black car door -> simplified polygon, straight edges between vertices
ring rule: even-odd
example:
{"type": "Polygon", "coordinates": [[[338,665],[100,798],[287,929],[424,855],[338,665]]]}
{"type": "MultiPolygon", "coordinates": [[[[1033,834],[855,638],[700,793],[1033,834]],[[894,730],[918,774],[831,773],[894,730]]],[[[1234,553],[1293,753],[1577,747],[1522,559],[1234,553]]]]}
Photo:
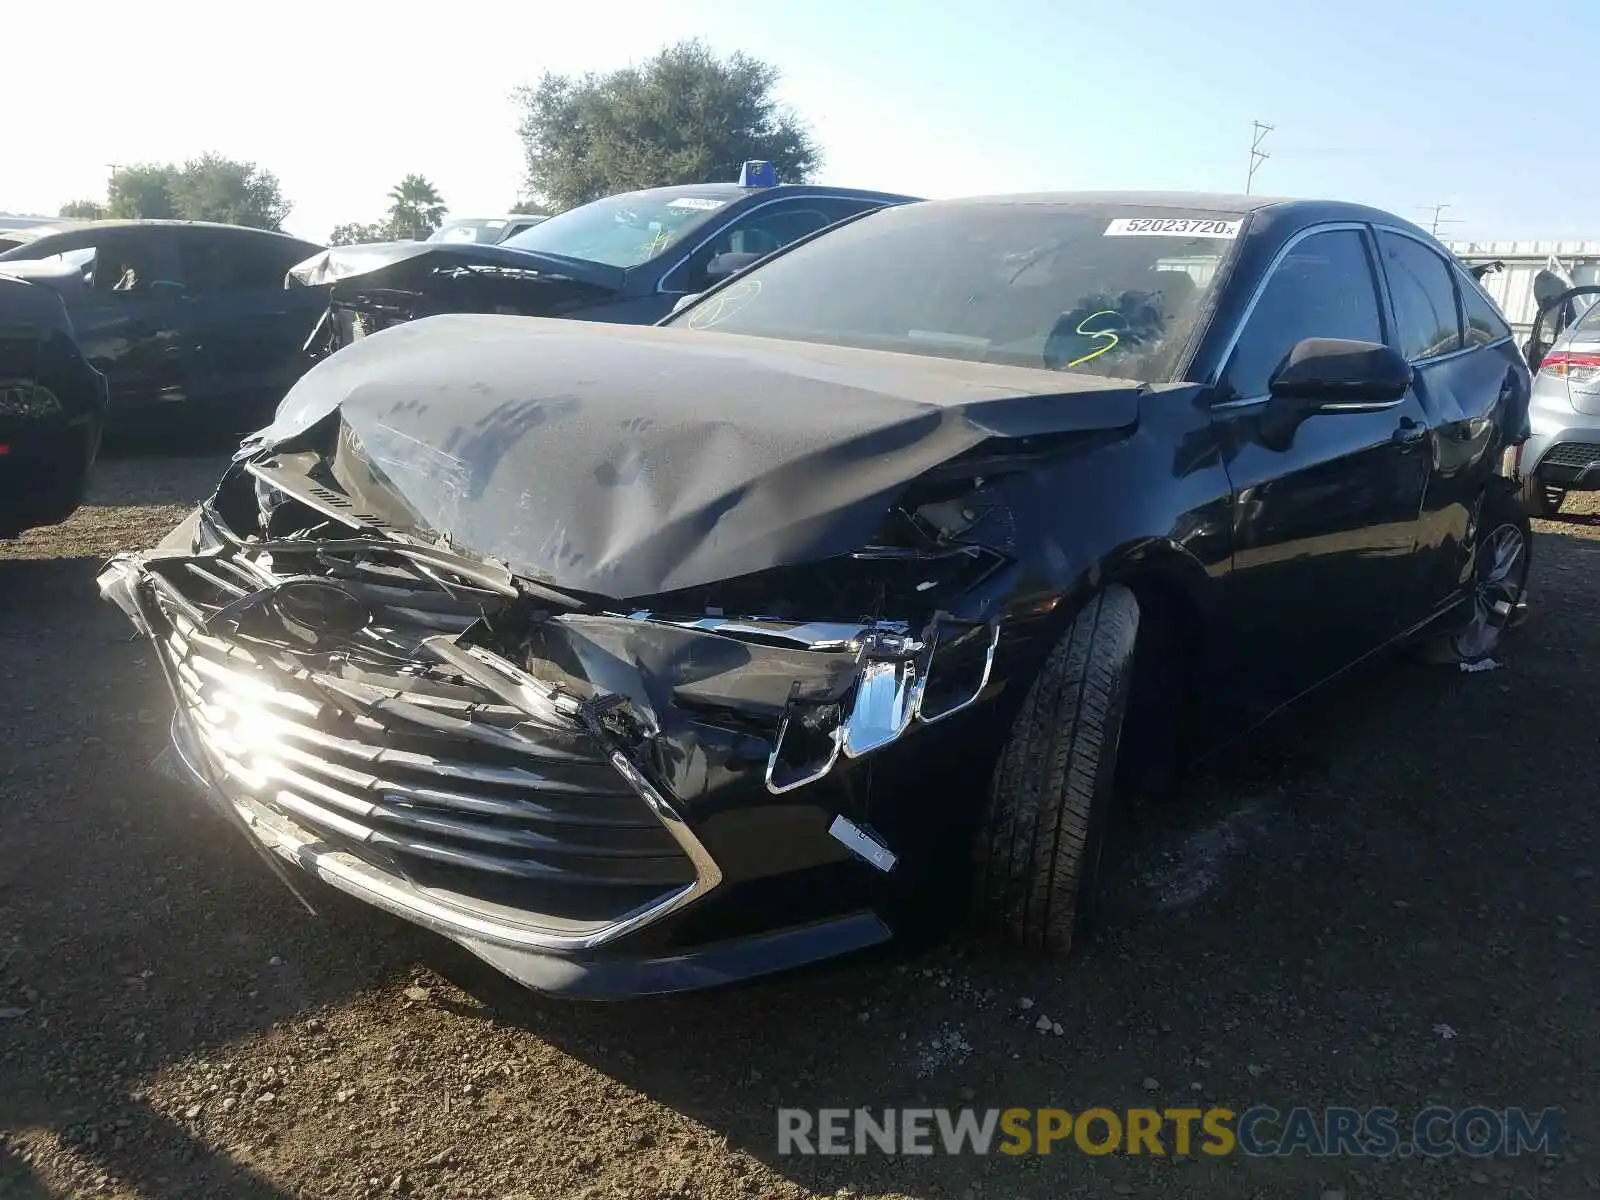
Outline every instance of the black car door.
{"type": "Polygon", "coordinates": [[[1460,596],[1470,576],[1472,555],[1469,543],[1476,505],[1505,448],[1502,429],[1516,423],[1507,416],[1508,408],[1525,405],[1530,385],[1509,327],[1472,280],[1419,237],[1402,229],[1377,229],[1377,246],[1391,306],[1396,347],[1412,361],[1416,393],[1431,427],[1429,453],[1431,474],[1419,528],[1419,571],[1414,606],[1430,613],[1460,596]]]}
{"type": "Polygon", "coordinates": [[[1293,347],[1307,337],[1384,341],[1386,331],[1373,265],[1370,231],[1358,224],[1316,227],[1294,237],[1269,268],[1226,357],[1214,395],[1212,414],[1222,433],[1233,496],[1233,555],[1227,590],[1230,613],[1242,631],[1256,697],[1269,705],[1285,701],[1389,640],[1407,624],[1417,568],[1414,552],[1428,472],[1426,415],[1413,391],[1380,411],[1319,413],[1306,417],[1286,433],[1271,420],[1268,381],[1293,347]]]}
{"type": "Polygon", "coordinates": [[[186,290],[183,307],[190,368],[190,399],[220,406],[239,407],[247,425],[254,416],[267,414],[308,364],[301,349],[326,304],[320,289],[284,288],[285,271],[315,250],[305,244],[251,231],[202,228],[182,230],[176,244],[186,290]]]}
{"type": "Polygon", "coordinates": [[[84,270],[89,286],[73,300],[72,319],[84,356],[107,377],[111,412],[180,401],[186,397],[186,349],[177,324],[182,290],[167,228],[133,226],[99,231],[60,253],[63,260],[77,263],[84,270]]]}

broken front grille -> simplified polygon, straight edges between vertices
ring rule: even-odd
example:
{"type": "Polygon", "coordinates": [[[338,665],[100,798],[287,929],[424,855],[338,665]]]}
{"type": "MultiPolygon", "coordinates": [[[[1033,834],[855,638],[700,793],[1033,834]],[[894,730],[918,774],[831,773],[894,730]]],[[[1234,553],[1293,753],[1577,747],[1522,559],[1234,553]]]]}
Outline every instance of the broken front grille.
{"type": "Polygon", "coordinates": [[[329,843],[447,902],[502,920],[568,931],[619,923],[695,886],[695,863],[602,746],[574,720],[532,716],[445,667],[421,663],[409,654],[430,634],[459,632],[475,618],[459,587],[421,586],[398,565],[344,563],[344,586],[373,605],[372,648],[323,655],[293,654],[219,628],[218,614],[262,586],[261,561],[209,555],[163,565],[154,590],[166,627],[156,635],[211,781],[226,793],[244,793],[329,843]]]}

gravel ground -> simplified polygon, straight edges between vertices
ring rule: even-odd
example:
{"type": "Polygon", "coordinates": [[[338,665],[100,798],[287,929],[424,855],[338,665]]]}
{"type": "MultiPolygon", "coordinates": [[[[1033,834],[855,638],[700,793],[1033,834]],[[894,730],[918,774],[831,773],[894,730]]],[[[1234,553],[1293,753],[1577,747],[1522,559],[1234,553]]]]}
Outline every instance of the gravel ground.
{"type": "Polygon", "coordinates": [[[1599,884],[1588,663],[1600,660],[1600,516],[1585,513],[1538,526],[1536,613],[1495,673],[1467,675],[1394,662],[1366,672],[1210,769],[1181,808],[1136,829],[1114,927],[1064,964],[1014,959],[967,939],[907,961],[878,960],[727,992],[603,1007],[521,993],[445,942],[337,897],[309,917],[219,823],[154,769],[170,705],[148,653],[92,588],[101,555],[151,543],[216,479],[218,459],[108,461],[89,504],[66,525],[0,544],[0,732],[9,747],[0,799],[0,1196],[899,1197],[1600,1196],[1599,884]],[[1564,1106],[1566,1133],[1559,1158],[1509,1161],[1086,1157],[791,1158],[777,1155],[775,1106],[899,1106],[925,1104],[1196,1107],[1277,1104],[1564,1106]]]}

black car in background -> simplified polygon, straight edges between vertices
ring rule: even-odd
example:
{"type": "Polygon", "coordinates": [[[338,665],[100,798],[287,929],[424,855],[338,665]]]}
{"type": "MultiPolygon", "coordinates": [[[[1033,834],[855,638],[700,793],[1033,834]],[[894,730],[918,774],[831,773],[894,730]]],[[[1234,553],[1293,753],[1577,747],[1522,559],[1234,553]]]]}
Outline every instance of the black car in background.
{"type": "Polygon", "coordinates": [[[0,255],[0,270],[61,288],[85,355],[109,379],[111,428],[130,429],[158,420],[243,432],[259,427],[307,364],[302,347],[325,307],[325,296],[283,286],[287,270],[319,247],[281,233],[237,226],[178,221],[95,221],[39,235],[0,255]]]}
{"type": "Polygon", "coordinates": [[[100,587],[154,642],[175,700],[174,747],[196,782],[254,847],[451,938],[528,985],[593,997],[721,984],[878,944],[976,890],[983,918],[1018,945],[1065,951],[1096,883],[1106,825],[1121,804],[1174,791],[1182,767],[1368,655],[1412,641],[1453,662],[1481,662],[1511,622],[1528,578],[1529,530],[1504,464],[1528,431],[1529,372],[1507,326],[1472,278],[1423,230],[1388,213],[1350,204],[1136,193],[1048,195],[907,204],[869,213],[782,250],[651,328],[481,315],[442,315],[379,331],[310,370],[201,506],[155,550],[112,559],[100,587]]]}
{"type": "Polygon", "coordinates": [[[494,313],[560,317],[629,324],[650,324],[666,316],[681,297],[701,290],[763,256],[849,216],[915,199],[900,195],[820,186],[713,183],[650,189],[612,196],[557,214],[495,244],[437,239],[334,247],[317,254],[291,271],[292,282],[331,290],[328,316],[309,348],[319,358],[360,337],[393,324],[440,313],[494,313]]]}
{"type": "Polygon", "coordinates": [[[106,379],[88,363],[78,347],[69,315],[59,293],[51,287],[0,274],[0,538],[10,538],[30,528],[58,523],[78,508],[99,449],[107,401],[106,379]]]}
{"type": "Polygon", "coordinates": [[[0,252],[5,252],[30,243],[39,237],[82,225],[82,221],[71,219],[27,218],[0,218],[0,252]]]}

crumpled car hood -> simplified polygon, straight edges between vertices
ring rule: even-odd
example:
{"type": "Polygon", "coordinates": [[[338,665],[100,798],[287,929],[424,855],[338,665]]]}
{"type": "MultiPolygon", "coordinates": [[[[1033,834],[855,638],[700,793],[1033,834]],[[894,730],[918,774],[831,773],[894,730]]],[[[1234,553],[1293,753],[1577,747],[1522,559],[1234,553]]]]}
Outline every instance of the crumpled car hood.
{"type": "Polygon", "coordinates": [[[241,453],[287,444],[334,412],[340,413],[334,475],[360,508],[406,519],[463,551],[501,561],[518,574],[573,590],[617,598],[647,596],[849,552],[869,541],[892,502],[912,479],[990,439],[1122,428],[1135,424],[1143,385],[1121,380],[663,327],[636,327],[489,315],[443,315],[406,323],[363,339],[316,365],[287,395],[274,422],[241,453]]]}
{"type": "Polygon", "coordinates": [[[570,279],[615,291],[622,287],[625,275],[623,269],[596,262],[490,244],[403,241],[332,247],[318,253],[289,269],[288,279],[305,286],[327,286],[349,279],[371,276],[408,263],[414,271],[453,266],[469,267],[476,266],[502,267],[570,279]]]}

